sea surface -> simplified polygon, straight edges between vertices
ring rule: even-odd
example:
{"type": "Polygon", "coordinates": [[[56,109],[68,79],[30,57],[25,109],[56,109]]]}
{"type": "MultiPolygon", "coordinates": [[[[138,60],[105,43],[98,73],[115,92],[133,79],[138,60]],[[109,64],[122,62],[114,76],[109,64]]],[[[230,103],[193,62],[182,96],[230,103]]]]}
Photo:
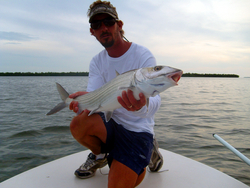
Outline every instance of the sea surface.
{"type": "MultiPolygon", "coordinates": [[[[227,141],[250,159],[250,78],[188,78],[184,77],[180,81],[178,86],[170,88],[161,94],[162,100],[162,104],[160,109],[155,116],[155,134],[161,148],[166,149],[204,163],[229,175],[250,186],[250,167],[211,136],[214,132],[227,141]]],[[[22,172],[48,162],[73,153],[81,151],[86,149],[75,141],[70,132],[69,125],[74,113],[67,109],[51,116],[44,115],[61,100],[56,89],[55,81],[59,83],[70,93],[85,90],[88,79],[87,77],[0,77],[0,182],[1,182],[22,172]]]]}

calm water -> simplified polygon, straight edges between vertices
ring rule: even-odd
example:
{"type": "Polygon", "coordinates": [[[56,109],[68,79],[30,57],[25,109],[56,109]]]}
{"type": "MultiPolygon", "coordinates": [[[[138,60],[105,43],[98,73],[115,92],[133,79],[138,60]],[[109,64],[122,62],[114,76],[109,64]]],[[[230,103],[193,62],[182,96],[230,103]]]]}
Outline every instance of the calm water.
{"type": "MultiPolygon", "coordinates": [[[[226,140],[249,158],[250,158],[250,79],[244,78],[182,78],[179,83],[179,86],[171,88],[162,94],[162,105],[159,111],[156,115],[156,124],[155,129],[156,137],[161,147],[204,163],[226,173],[243,182],[250,185],[250,167],[228,150],[212,137],[212,133],[216,133],[226,140]]],[[[70,93],[86,89],[87,77],[0,77],[0,182],[24,171],[47,162],[85,149],[74,140],[70,133],[69,126],[71,120],[74,114],[66,109],[52,116],[44,116],[56,104],[60,102],[60,99],[56,89],[55,82],[62,84],[66,89],[70,93]]]]}

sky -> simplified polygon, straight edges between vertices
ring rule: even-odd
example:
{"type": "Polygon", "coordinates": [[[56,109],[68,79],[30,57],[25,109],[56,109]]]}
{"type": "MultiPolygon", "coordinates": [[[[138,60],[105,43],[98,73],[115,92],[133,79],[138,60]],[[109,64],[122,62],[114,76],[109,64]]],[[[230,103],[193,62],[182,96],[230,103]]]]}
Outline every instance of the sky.
{"type": "MultiPolygon", "coordinates": [[[[230,74],[237,74],[241,77],[250,77],[250,0],[125,0],[114,0],[110,2],[117,8],[119,17],[124,23],[123,30],[124,28],[126,38],[130,41],[147,47],[154,55],[158,65],[166,65],[181,69],[186,73],[207,73],[230,74]]],[[[89,70],[89,64],[93,56],[94,56],[104,49],[96,39],[90,35],[87,11],[93,0],[0,0],[0,72],[84,72],[89,70]]]]}

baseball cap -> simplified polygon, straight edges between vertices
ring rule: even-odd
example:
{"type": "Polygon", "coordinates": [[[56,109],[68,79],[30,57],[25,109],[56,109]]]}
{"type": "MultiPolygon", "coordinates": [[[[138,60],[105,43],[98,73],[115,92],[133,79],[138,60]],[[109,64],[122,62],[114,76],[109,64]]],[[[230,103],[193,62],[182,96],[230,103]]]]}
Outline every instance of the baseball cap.
{"type": "Polygon", "coordinates": [[[98,14],[108,14],[114,18],[118,20],[119,20],[118,15],[115,9],[115,8],[112,7],[106,4],[98,4],[90,10],[89,17],[89,23],[91,23],[94,16],[98,14]]]}

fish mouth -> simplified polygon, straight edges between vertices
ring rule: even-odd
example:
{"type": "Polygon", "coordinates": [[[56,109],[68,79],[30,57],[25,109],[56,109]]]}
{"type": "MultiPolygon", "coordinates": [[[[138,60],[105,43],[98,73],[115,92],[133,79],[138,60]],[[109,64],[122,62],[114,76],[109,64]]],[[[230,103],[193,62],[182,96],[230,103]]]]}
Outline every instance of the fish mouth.
{"type": "Polygon", "coordinates": [[[179,70],[173,73],[168,74],[167,77],[170,78],[177,86],[177,84],[181,77],[183,73],[183,71],[179,70]]]}

